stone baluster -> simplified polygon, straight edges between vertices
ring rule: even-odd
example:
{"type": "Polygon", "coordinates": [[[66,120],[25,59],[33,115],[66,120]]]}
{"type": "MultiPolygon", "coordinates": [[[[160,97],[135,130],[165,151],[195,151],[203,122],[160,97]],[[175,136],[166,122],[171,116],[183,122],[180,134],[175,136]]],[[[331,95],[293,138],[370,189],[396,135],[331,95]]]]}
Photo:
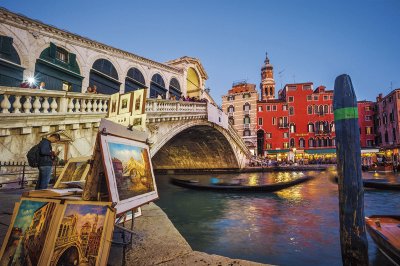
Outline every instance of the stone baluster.
{"type": "Polygon", "coordinates": [[[30,113],[31,111],[32,106],[31,101],[31,96],[26,96],[26,97],[25,101],[23,105],[24,111],[24,113],[30,113]]]}
{"type": "Polygon", "coordinates": [[[97,101],[95,98],[93,101],[93,112],[95,112],[95,114],[98,110],[97,111],[98,107],[97,101]]]}
{"type": "Polygon", "coordinates": [[[88,99],[87,106],[87,112],[91,113],[92,111],[92,99],[88,99]]]}
{"type": "Polygon", "coordinates": [[[84,113],[86,112],[87,104],[86,103],[86,99],[82,99],[81,102],[82,100],[81,105],[81,112],[84,113]]]}
{"type": "Polygon", "coordinates": [[[51,105],[50,103],[51,113],[57,113],[57,109],[58,105],[57,102],[57,98],[53,97],[52,100],[51,105]]]}
{"type": "Polygon", "coordinates": [[[34,95],[35,99],[33,103],[33,113],[40,113],[41,104],[40,101],[40,96],[35,96],[34,95]]]}
{"type": "Polygon", "coordinates": [[[9,95],[4,94],[4,98],[0,105],[1,109],[2,109],[1,112],[4,113],[10,113],[9,110],[11,108],[11,104],[9,100],[9,95]]]}
{"type": "Polygon", "coordinates": [[[151,111],[156,112],[158,111],[158,106],[157,101],[154,101],[153,104],[153,110],[151,111]]]}
{"type": "Polygon", "coordinates": [[[103,104],[101,99],[99,99],[98,110],[98,112],[103,112],[103,104]]]}
{"type": "Polygon", "coordinates": [[[103,105],[103,112],[107,112],[108,111],[108,107],[109,101],[108,100],[104,100],[104,103],[102,99],[103,105]]]}
{"type": "Polygon", "coordinates": [[[80,104],[80,99],[76,99],[75,104],[74,108],[75,106],[75,112],[80,112],[81,105],[80,104]]]}
{"type": "Polygon", "coordinates": [[[21,103],[20,99],[21,101],[21,97],[20,95],[16,95],[15,98],[15,100],[12,106],[13,106],[14,110],[13,113],[21,113],[20,108],[22,107],[21,103]]]}
{"type": "Polygon", "coordinates": [[[72,113],[73,111],[74,106],[73,99],[74,98],[69,98],[68,107],[68,113],[72,113]]]}
{"type": "Polygon", "coordinates": [[[43,113],[48,113],[48,108],[49,110],[50,105],[48,101],[48,97],[44,97],[43,104],[42,102],[43,113]]]}

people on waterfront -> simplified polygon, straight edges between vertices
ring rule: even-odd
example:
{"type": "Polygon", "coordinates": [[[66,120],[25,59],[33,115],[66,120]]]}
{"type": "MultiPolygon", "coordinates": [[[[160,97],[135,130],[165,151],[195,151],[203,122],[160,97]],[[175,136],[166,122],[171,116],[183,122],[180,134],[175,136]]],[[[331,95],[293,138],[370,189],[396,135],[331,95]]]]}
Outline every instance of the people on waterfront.
{"type": "Polygon", "coordinates": [[[158,94],[157,97],[157,99],[162,99],[162,98],[161,94],[158,94]]]}
{"type": "Polygon", "coordinates": [[[40,82],[39,86],[36,88],[40,90],[45,90],[45,86],[46,86],[45,82],[41,81],[43,82],[40,82]]]}
{"type": "Polygon", "coordinates": [[[60,141],[60,134],[54,133],[47,137],[48,138],[43,138],[39,144],[39,156],[38,165],[39,173],[39,177],[36,184],[35,190],[43,189],[47,188],[50,180],[53,162],[61,151],[53,152],[51,144],[60,141]]]}

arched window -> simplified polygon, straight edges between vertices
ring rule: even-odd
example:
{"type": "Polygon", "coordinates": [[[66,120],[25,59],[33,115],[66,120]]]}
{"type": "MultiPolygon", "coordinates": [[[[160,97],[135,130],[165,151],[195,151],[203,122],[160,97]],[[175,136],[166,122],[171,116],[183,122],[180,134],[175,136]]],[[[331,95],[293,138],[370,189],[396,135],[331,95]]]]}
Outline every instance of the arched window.
{"type": "Polygon", "coordinates": [[[263,155],[264,153],[264,148],[265,136],[265,132],[261,129],[257,131],[257,154],[259,155],[263,155]]]}
{"type": "Polygon", "coordinates": [[[295,146],[295,142],[294,138],[291,138],[290,141],[290,147],[294,147],[295,146]]]}
{"type": "Polygon", "coordinates": [[[294,107],[292,106],[290,107],[289,108],[289,115],[294,115],[294,107]]]}
{"type": "Polygon", "coordinates": [[[301,148],[305,148],[305,140],[302,138],[300,138],[299,141],[299,147],[301,148]]]}
{"type": "Polygon", "coordinates": [[[335,123],[333,122],[331,122],[330,126],[330,130],[331,132],[335,132],[335,123]]]}
{"type": "Polygon", "coordinates": [[[232,105],[230,105],[227,110],[229,114],[230,113],[233,113],[234,111],[234,106],[232,105]]]}
{"type": "Polygon", "coordinates": [[[328,114],[329,113],[329,109],[328,105],[324,105],[324,114],[328,114]]]}
{"type": "Polygon", "coordinates": [[[177,79],[176,78],[172,78],[170,82],[169,89],[170,96],[174,95],[176,99],[179,99],[181,95],[181,90],[180,85],[177,79]]]}
{"type": "Polygon", "coordinates": [[[332,138],[332,146],[336,146],[336,139],[334,138],[332,138]]]}
{"type": "Polygon", "coordinates": [[[134,91],[140,89],[147,88],[145,84],[145,80],[143,75],[139,69],[133,67],[128,70],[125,80],[125,93],[127,92],[134,91]]]}
{"type": "Polygon", "coordinates": [[[309,140],[309,146],[310,148],[315,146],[314,141],[313,137],[312,139],[311,137],[309,140]]]}
{"type": "Polygon", "coordinates": [[[242,123],[246,124],[250,124],[250,117],[247,115],[246,115],[243,120],[244,122],[242,123]]]}
{"type": "Polygon", "coordinates": [[[273,89],[274,88],[270,87],[270,95],[273,96],[273,89]]]}
{"type": "Polygon", "coordinates": [[[319,108],[319,113],[318,111],[319,115],[323,115],[324,113],[323,109],[323,105],[320,105],[319,108]]]}
{"type": "Polygon", "coordinates": [[[167,90],[165,87],[165,83],[163,79],[160,74],[154,74],[151,80],[150,91],[150,97],[153,98],[158,98],[158,95],[160,95],[162,99],[165,99],[167,90]]]}
{"type": "Polygon", "coordinates": [[[328,121],[324,121],[323,124],[323,129],[324,133],[329,133],[330,131],[330,125],[328,121]]]}
{"type": "Polygon", "coordinates": [[[325,137],[323,140],[322,138],[322,147],[327,147],[328,145],[328,141],[325,137]]]}
{"type": "Polygon", "coordinates": [[[318,138],[316,138],[314,142],[315,146],[314,144],[315,147],[320,147],[321,145],[320,139],[318,138]]]}
{"type": "Polygon", "coordinates": [[[332,139],[328,138],[327,141],[327,146],[332,146],[332,139]]]}
{"type": "Polygon", "coordinates": [[[311,105],[310,104],[307,108],[308,112],[307,110],[308,114],[311,114],[309,115],[313,114],[313,106],[311,105]]]}
{"type": "Polygon", "coordinates": [[[106,59],[97,59],[94,63],[90,72],[89,86],[95,85],[97,88],[97,92],[105,94],[112,94],[116,93],[120,91],[120,83],[118,80],[118,75],[116,70],[112,63],[106,59]]]}
{"type": "Polygon", "coordinates": [[[21,64],[19,55],[16,50],[13,46],[13,38],[6,36],[0,36],[0,58],[4,60],[0,65],[0,86],[4,86],[19,87],[19,86],[23,80],[23,68],[19,66],[21,64]]]}
{"type": "Polygon", "coordinates": [[[318,107],[318,105],[314,105],[314,114],[319,114],[318,107]]]}
{"type": "Polygon", "coordinates": [[[251,108],[250,104],[247,102],[243,105],[243,111],[249,111],[251,108]]]}
{"type": "Polygon", "coordinates": [[[290,133],[295,133],[296,131],[296,127],[294,123],[291,123],[290,126],[290,133]]]}
{"type": "Polygon", "coordinates": [[[314,124],[310,122],[309,124],[308,122],[308,132],[310,133],[314,133],[314,124]]]}

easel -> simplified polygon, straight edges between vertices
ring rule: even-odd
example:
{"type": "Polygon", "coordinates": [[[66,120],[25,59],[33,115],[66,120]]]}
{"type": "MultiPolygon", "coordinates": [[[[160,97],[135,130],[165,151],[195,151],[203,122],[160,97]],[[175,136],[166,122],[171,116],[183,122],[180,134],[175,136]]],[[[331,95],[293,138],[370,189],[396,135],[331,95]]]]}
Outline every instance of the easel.
{"type": "Polygon", "coordinates": [[[112,241],[113,244],[121,245],[125,246],[129,245],[132,246],[133,240],[133,236],[135,232],[133,231],[134,223],[134,212],[135,208],[124,213],[118,218],[117,219],[114,225],[115,227],[121,230],[122,230],[122,242],[116,241],[112,241]],[[125,227],[125,224],[127,216],[130,213],[132,215],[131,224],[130,228],[125,227]],[[129,240],[127,243],[125,240],[125,232],[127,232],[130,236],[129,240]],[[124,226],[119,225],[121,224],[121,220],[123,225],[124,226]]]}

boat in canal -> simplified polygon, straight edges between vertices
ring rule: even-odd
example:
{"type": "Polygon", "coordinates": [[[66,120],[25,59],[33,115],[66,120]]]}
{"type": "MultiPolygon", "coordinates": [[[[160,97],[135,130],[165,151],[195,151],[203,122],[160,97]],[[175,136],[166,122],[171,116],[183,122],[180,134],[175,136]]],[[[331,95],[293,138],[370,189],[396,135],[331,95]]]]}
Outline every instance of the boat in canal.
{"type": "MultiPolygon", "coordinates": [[[[394,183],[390,182],[386,179],[382,178],[378,178],[380,179],[363,179],[363,187],[366,188],[376,189],[383,190],[396,190],[400,191],[400,183],[394,183]]],[[[338,183],[338,176],[334,177],[332,181],[336,183],[338,183]]]]}
{"type": "Polygon", "coordinates": [[[366,218],[366,226],[367,230],[378,247],[382,253],[397,265],[400,265],[400,216],[390,215],[374,215],[366,218]]]}
{"type": "Polygon", "coordinates": [[[301,177],[290,181],[284,182],[279,182],[275,183],[251,186],[249,185],[243,185],[239,182],[230,183],[224,182],[205,185],[195,180],[188,180],[175,178],[171,178],[170,182],[175,185],[187,188],[201,190],[221,191],[232,192],[273,192],[288,188],[305,182],[309,181],[315,177],[310,176],[301,177]]]}

